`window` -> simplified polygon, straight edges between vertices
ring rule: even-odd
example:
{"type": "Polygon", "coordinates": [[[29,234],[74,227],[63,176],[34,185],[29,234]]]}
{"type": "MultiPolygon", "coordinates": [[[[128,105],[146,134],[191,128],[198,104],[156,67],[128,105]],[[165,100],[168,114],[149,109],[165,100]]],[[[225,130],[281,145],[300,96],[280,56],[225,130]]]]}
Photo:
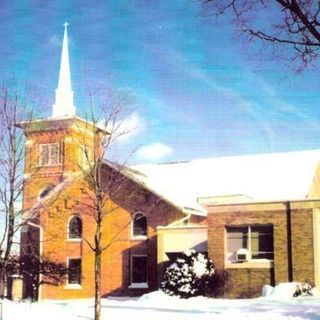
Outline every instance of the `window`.
{"type": "Polygon", "coordinates": [[[51,166],[60,164],[59,143],[53,143],[51,144],[41,144],[40,147],[40,155],[39,164],[42,166],[51,166]]]}
{"type": "Polygon", "coordinates": [[[138,238],[143,238],[147,237],[147,218],[145,214],[140,212],[135,214],[134,214],[133,218],[132,227],[132,236],[138,238]]]}
{"type": "Polygon", "coordinates": [[[135,288],[133,287],[140,288],[147,287],[147,256],[141,256],[136,255],[138,256],[131,256],[131,286],[129,286],[135,288]]]}
{"type": "Polygon", "coordinates": [[[53,190],[55,186],[52,184],[47,185],[42,191],[41,191],[39,195],[39,199],[41,199],[45,197],[49,194],[51,190],[53,190]]]}
{"type": "Polygon", "coordinates": [[[69,258],[68,263],[68,284],[75,285],[81,285],[81,258],[69,258]]]}
{"type": "Polygon", "coordinates": [[[78,216],[72,216],[70,220],[68,226],[68,239],[81,239],[82,235],[82,222],[80,217],[78,216]]]}
{"type": "Polygon", "coordinates": [[[249,260],[257,260],[262,259],[273,260],[273,227],[268,225],[269,226],[242,226],[236,227],[230,226],[226,228],[227,234],[226,241],[227,239],[227,247],[226,260],[229,262],[237,262],[237,251],[242,248],[248,250],[249,260]]]}

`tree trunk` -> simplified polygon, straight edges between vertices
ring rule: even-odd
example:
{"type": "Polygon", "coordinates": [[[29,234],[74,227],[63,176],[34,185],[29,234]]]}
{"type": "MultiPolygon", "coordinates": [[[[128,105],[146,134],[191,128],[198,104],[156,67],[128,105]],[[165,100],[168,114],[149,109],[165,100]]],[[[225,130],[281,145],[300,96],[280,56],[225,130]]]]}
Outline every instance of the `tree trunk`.
{"type": "Polygon", "coordinates": [[[102,221],[101,216],[102,218],[101,205],[101,199],[102,198],[98,197],[98,201],[97,216],[96,222],[97,222],[95,234],[95,251],[94,249],[95,255],[95,307],[95,313],[94,320],[100,320],[101,318],[101,257],[102,253],[101,244],[101,227],[102,221]]]}
{"type": "Polygon", "coordinates": [[[0,297],[2,300],[5,296],[5,271],[3,270],[1,270],[0,275],[0,297]]]}
{"type": "Polygon", "coordinates": [[[100,320],[101,318],[101,252],[98,248],[95,249],[98,249],[95,253],[95,304],[94,309],[95,307],[95,313],[94,320],[100,320]]]}

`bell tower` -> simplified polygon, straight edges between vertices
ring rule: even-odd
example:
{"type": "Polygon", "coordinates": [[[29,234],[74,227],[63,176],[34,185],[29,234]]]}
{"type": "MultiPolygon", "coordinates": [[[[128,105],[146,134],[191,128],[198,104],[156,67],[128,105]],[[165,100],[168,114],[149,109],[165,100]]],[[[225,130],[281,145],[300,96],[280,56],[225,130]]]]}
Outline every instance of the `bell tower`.
{"type": "Polygon", "coordinates": [[[52,106],[52,115],[45,119],[40,119],[22,122],[18,126],[23,129],[26,137],[25,152],[25,164],[24,177],[25,179],[24,190],[23,206],[26,211],[33,206],[39,199],[39,197],[48,186],[54,187],[63,181],[69,176],[74,174],[82,170],[88,161],[94,161],[95,157],[101,148],[101,142],[105,131],[99,128],[90,122],[76,116],[76,109],[74,105],[73,98],[74,97],[71,85],[70,64],[69,59],[67,23],[65,23],[58,84],[55,94],[55,102],[52,106]]]}
{"type": "Polygon", "coordinates": [[[47,118],[21,122],[17,126],[24,130],[25,138],[25,161],[23,195],[23,218],[24,224],[21,231],[21,258],[24,281],[23,297],[37,299],[41,293],[37,290],[40,279],[37,271],[38,265],[31,258],[35,253],[40,258],[45,251],[47,243],[46,224],[46,215],[42,214],[44,209],[51,213],[56,211],[60,213],[61,207],[52,205],[44,208],[43,205],[54,190],[58,190],[53,194],[65,203],[62,209],[67,212],[70,208],[67,204],[66,199],[73,199],[72,195],[68,194],[68,191],[61,192],[66,182],[77,176],[102,153],[102,140],[106,132],[92,123],[77,116],[73,100],[74,96],[71,85],[70,64],[69,59],[67,23],[65,23],[58,84],[55,94],[55,102],[52,106],[52,114],[47,118]]]}

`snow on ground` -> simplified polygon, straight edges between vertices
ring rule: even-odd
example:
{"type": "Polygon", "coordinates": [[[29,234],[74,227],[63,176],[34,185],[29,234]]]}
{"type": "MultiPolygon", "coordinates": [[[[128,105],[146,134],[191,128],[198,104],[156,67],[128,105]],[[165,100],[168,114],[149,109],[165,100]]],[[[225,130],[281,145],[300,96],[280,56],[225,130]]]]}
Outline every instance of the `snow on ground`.
{"type": "MultiPolygon", "coordinates": [[[[138,299],[131,298],[113,299],[102,299],[102,320],[117,320],[128,319],[133,320],[150,319],[155,320],[159,319],[174,320],[193,320],[197,319],[206,320],[286,320],[320,320],[320,292],[315,292],[314,296],[292,298],[291,295],[294,285],[290,284],[284,285],[283,283],[282,287],[277,286],[274,290],[264,290],[269,294],[264,297],[253,299],[229,300],[231,299],[215,299],[200,297],[185,299],[181,299],[169,296],[160,291],[153,292],[145,295],[138,299]]],[[[2,301],[3,312],[3,316],[2,320],[16,320],[20,319],[29,320],[65,320],[89,320],[93,319],[93,299],[83,299],[81,300],[64,300],[58,301],[50,300],[37,303],[2,301]]]]}

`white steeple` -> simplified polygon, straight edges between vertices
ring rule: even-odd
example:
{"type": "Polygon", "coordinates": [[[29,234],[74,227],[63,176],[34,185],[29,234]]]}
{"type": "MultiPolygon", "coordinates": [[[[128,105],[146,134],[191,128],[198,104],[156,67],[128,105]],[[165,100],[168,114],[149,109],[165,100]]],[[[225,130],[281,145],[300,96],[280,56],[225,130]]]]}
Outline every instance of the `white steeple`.
{"type": "Polygon", "coordinates": [[[75,106],[73,104],[73,92],[71,87],[70,66],[69,62],[68,41],[67,28],[68,24],[66,21],[64,24],[64,34],[62,51],[59,77],[58,86],[55,92],[55,103],[52,107],[52,118],[70,116],[74,116],[76,112],[75,106]]]}

